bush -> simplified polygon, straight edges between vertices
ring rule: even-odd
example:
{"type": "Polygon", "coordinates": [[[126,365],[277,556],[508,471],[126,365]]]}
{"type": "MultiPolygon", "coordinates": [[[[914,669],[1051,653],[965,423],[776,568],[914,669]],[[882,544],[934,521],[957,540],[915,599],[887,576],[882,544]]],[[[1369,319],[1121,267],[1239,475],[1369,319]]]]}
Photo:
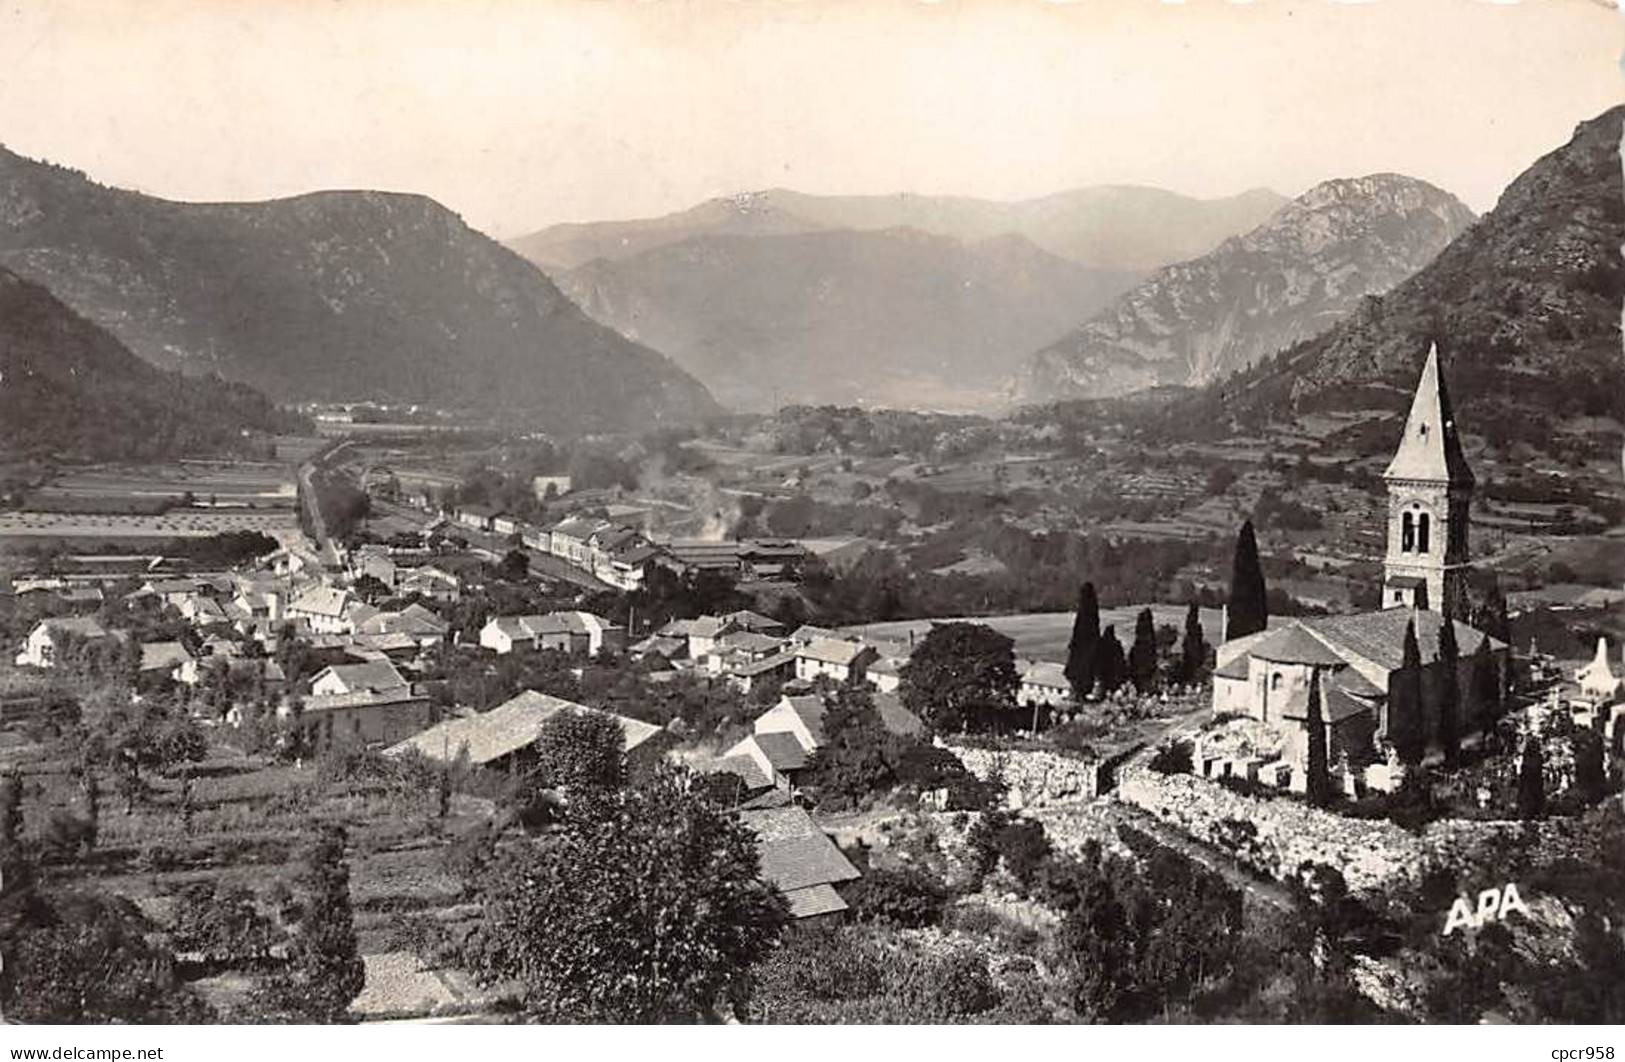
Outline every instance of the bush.
{"type": "Polygon", "coordinates": [[[1177,742],[1160,747],[1148,765],[1154,770],[1166,775],[1179,774],[1189,774],[1193,772],[1193,751],[1189,743],[1177,742]]]}
{"type": "Polygon", "coordinates": [[[848,884],[842,890],[843,896],[852,908],[857,921],[883,923],[905,928],[920,928],[939,925],[949,898],[947,889],[924,872],[914,868],[890,869],[871,868],[864,877],[848,884]]]}

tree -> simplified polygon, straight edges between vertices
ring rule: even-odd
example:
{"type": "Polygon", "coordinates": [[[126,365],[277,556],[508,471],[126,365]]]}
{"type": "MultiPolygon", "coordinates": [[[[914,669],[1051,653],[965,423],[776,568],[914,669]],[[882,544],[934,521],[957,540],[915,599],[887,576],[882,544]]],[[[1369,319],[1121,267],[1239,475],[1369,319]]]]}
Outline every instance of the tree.
{"type": "Polygon", "coordinates": [[[1597,732],[1589,728],[1577,728],[1571,736],[1571,747],[1574,765],[1574,787],[1584,802],[1591,804],[1600,801],[1606,793],[1607,783],[1603,741],[1597,732]]]}
{"type": "Polygon", "coordinates": [[[1238,535],[1233,560],[1231,584],[1228,606],[1228,621],[1224,635],[1226,639],[1235,639],[1266,629],[1268,618],[1266,586],[1252,521],[1248,520],[1242,526],[1238,535]]]}
{"type": "Polygon", "coordinates": [[[544,722],[532,747],[537,755],[537,781],[543,785],[573,792],[584,789],[613,787],[622,784],[626,775],[624,734],[619,723],[609,715],[593,711],[560,710],[544,722]]]}
{"type": "Polygon", "coordinates": [[[1524,742],[1517,784],[1517,806],[1519,817],[1528,820],[1541,819],[1545,813],[1544,764],[1543,751],[1537,736],[1529,736],[1524,742]]]}
{"type": "Polygon", "coordinates": [[[1109,624],[1103,632],[1097,647],[1095,666],[1095,673],[1103,697],[1115,693],[1128,678],[1128,667],[1121,644],[1117,638],[1114,627],[1109,624]]]}
{"type": "Polygon", "coordinates": [[[472,886],[485,912],[464,950],[464,960],[483,983],[516,982],[529,1015],[543,1021],[640,1023],[705,1020],[724,1002],[743,1003],[746,971],[770,950],[789,914],[782,896],[761,880],[755,839],[750,830],[692,787],[687,772],[663,766],[637,784],[571,801],[561,828],[543,844],[524,846],[491,863],[472,886]]]}
{"type": "Polygon", "coordinates": [[[1190,601],[1187,611],[1181,647],[1181,658],[1179,670],[1179,681],[1186,686],[1198,686],[1204,680],[1207,664],[1207,645],[1200,619],[1200,612],[1196,601],[1190,601]]]}
{"type": "Polygon", "coordinates": [[[1137,616],[1135,634],[1128,656],[1128,671],[1136,690],[1142,694],[1151,692],[1156,684],[1158,655],[1154,619],[1150,608],[1143,608],[1137,616]]]}
{"type": "Polygon", "coordinates": [[[528,576],[530,562],[528,554],[521,549],[511,549],[506,552],[498,566],[497,573],[500,578],[510,582],[521,582],[528,576]]]}
{"type": "Polygon", "coordinates": [[[1423,678],[1421,660],[1414,619],[1407,622],[1403,643],[1401,667],[1392,681],[1393,691],[1389,707],[1388,739],[1393,745],[1401,762],[1411,767],[1420,763],[1425,752],[1426,740],[1423,719],[1423,678]]]}
{"type": "Polygon", "coordinates": [[[1453,620],[1446,616],[1440,627],[1438,657],[1440,672],[1438,730],[1438,738],[1444,757],[1445,767],[1454,768],[1460,763],[1460,738],[1461,694],[1459,678],[1460,660],[1453,620]]]}
{"type": "Polygon", "coordinates": [[[1081,702],[1093,692],[1095,681],[1094,665],[1096,648],[1100,636],[1099,625],[1099,608],[1095,587],[1092,582],[1085,582],[1080,590],[1076,615],[1068,647],[1064,672],[1072,687],[1074,699],[1081,702]]]}
{"type": "Polygon", "coordinates": [[[1333,795],[1328,763],[1328,737],[1323,712],[1319,669],[1311,669],[1306,722],[1307,736],[1306,795],[1310,804],[1321,808],[1331,803],[1333,795]]]}
{"type": "Polygon", "coordinates": [[[1482,731],[1485,736],[1491,734],[1502,713],[1501,684],[1488,639],[1481,641],[1479,652],[1475,654],[1472,675],[1473,699],[1481,720],[1482,731]]]}
{"type": "Polygon", "coordinates": [[[305,856],[294,890],[299,899],[292,911],[294,923],[286,966],[261,985],[255,1005],[262,1015],[281,1022],[336,1024],[349,1021],[349,1005],[364,986],[365,969],[358,952],[349,892],[349,872],[345,857],[346,834],[341,826],[322,825],[305,856]]]}
{"type": "Polygon", "coordinates": [[[923,719],[934,731],[943,732],[972,727],[979,729],[994,728],[1011,707],[1019,682],[1014,662],[1013,640],[984,625],[955,622],[934,625],[901,669],[901,697],[905,706],[923,719]]]}
{"type": "Polygon", "coordinates": [[[848,809],[870,795],[894,786],[897,781],[894,765],[897,755],[896,745],[875,711],[868,684],[841,686],[827,707],[823,720],[825,742],[812,754],[801,786],[815,794],[819,808],[848,809]]]}

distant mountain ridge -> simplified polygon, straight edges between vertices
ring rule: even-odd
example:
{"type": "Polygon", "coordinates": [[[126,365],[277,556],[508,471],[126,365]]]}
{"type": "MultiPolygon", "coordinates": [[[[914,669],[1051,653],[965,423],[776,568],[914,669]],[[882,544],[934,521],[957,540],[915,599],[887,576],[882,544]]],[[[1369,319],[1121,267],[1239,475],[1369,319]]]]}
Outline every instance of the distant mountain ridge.
{"type": "Polygon", "coordinates": [[[1558,436],[1563,418],[1580,415],[1625,420],[1625,360],[1621,347],[1621,310],[1625,289],[1621,250],[1625,242],[1625,186],[1621,177],[1620,145],[1625,105],[1580,124],[1569,141],[1537,160],[1507,187],[1492,210],[1448,245],[1430,264],[1387,293],[1362,300],[1356,312],[1329,330],[1249,370],[1168,407],[1166,431],[1250,429],[1293,411],[1362,408],[1402,410],[1429,344],[1437,341],[1458,413],[1471,430],[1504,442],[1524,437],[1545,446],[1558,436]]]}
{"type": "Polygon", "coordinates": [[[665,358],[586,318],[540,271],[427,197],[373,192],[323,192],[261,203],[185,204],[99,186],[75,171],[38,163],[0,149],[0,264],[42,285],[153,364],[245,381],[280,399],[382,399],[466,407],[523,419],[546,431],[638,427],[710,416],[720,409],[705,388],[665,358]]]}
{"type": "Polygon", "coordinates": [[[1425,182],[1393,173],[1326,181],[1281,208],[1268,221],[1247,233],[1226,240],[1206,255],[1162,268],[1069,334],[1031,357],[1013,382],[1016,399],[1028,402],[1115,396],[1159,385],[1201,385],[1247,367],[1264,357],[1322,332],[1353,311],[1364,297],[1385,291],[1422,268],[1475,219],[1470,210],[1449,194],[1425,182]]]}
{"type": "Polygon", "coordinates": [[[43,288],[0,266],[0,455],[45,457],[57,460],[139,459],[228,452],[241,447],[244,433],[299,430],[302,419],[287,413],[245,385],[161,371],[138,358],[109,333],[75,313],[43,288]]]}
{"type": "Polygon", "coordinates": [[[1225,198],[1199,199],[1151,187],[1110,185],[1080,188],[1034,199],[1006,202],[963,197],[909,195],[819,196],[777,188],[712,199],[686,210],[654,218],[559,224],[509,241],[510,246],[551,273],[573,269],[595,259],[619,260],[698,235],[791,235],[828,230],[875,231],[905,227],[970,243],[1008,234],[1019,235],[1052,254],[1091,268],[1119,271],[1145,271],[1202,254],[1227,237],[1254,228],[1287,201],[1268,189],[1256,189],[1225,198]]]}
{"type": "Polygon", "coordinates": [[[730,406],[766,410],[787,401],[963,409],[985,403],[1031,347],[1059,335],[1077,316],[1131,286],[1139,274],[1089,269],[1048,253],[1020,235],[1002,235],[971,243],[902,228],[873,231],[836,230],[786,234],[717,234],[693,236],[616,260],[598,259],[558,276],[559,287],[594,318],[671,355],[730,406]]]}

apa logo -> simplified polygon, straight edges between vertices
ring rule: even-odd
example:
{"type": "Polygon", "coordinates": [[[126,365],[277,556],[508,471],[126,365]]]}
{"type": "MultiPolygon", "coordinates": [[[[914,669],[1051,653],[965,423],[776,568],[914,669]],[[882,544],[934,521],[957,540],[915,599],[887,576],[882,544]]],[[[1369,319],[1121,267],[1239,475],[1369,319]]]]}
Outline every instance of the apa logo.
{"type": "Polygon", "coordinates": [[[1530,913],[1522,900],[1515,884],[1510,883],[1501,888],[1487,888],[1478,894],[1476,911],[1467,897],[1458,897],[1454,902],[1447,917],[1443,935],[1447,936],[1459,928],[1479,928],[1488,922],[1503,920],[1509,912],[1516,911],[1528,918],[1530,913]]]}

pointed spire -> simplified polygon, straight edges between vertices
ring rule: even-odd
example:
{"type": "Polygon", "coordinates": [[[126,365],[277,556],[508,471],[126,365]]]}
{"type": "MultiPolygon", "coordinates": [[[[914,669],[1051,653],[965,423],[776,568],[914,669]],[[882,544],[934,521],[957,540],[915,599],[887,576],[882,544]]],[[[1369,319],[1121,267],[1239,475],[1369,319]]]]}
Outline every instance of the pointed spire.
{"type": "Polygon", "coordinates": [[[1443,376],[1440,371],[1437,347],[1434,343],[1430,348],[1404,429],[1404,434],[1384,475],[1386,479],[1403,479],[1471,485],[1474,479],[1463,454],[1453,410],[1443,376]]]}

